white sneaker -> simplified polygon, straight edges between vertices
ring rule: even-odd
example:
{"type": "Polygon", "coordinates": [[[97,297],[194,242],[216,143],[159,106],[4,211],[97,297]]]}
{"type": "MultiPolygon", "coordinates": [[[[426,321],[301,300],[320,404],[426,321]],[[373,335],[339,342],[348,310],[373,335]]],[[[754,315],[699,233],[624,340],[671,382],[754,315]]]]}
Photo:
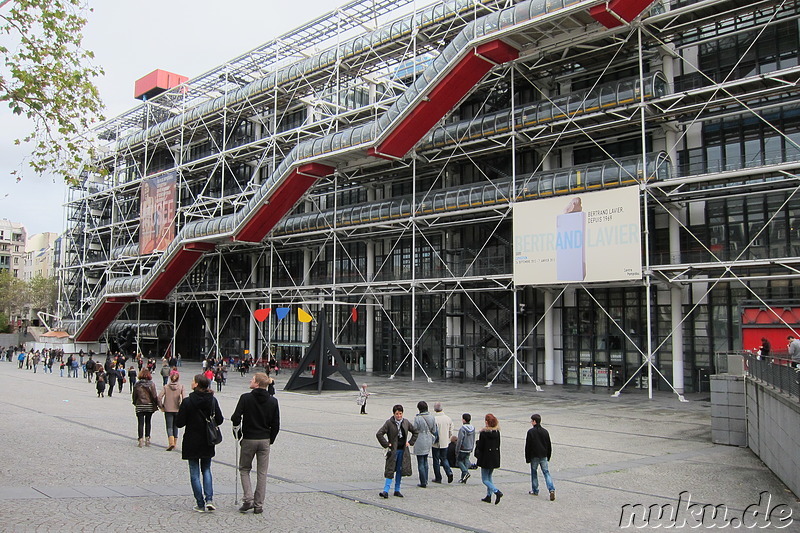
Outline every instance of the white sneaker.
{"type": "Polygon", "coordinates": [[[201,507],[196,505],[196,506],[192,507],[195,512],[204,513],[206,512],[206,508],[205,507],[201,507]]]}
{"type": "Polygon", "coordinates": [[[205,510],[209,512],[217,511],[216,510],[216,508],[213,502],[209,501],[210,502],[206,502],[205,506],[205,510]]]}

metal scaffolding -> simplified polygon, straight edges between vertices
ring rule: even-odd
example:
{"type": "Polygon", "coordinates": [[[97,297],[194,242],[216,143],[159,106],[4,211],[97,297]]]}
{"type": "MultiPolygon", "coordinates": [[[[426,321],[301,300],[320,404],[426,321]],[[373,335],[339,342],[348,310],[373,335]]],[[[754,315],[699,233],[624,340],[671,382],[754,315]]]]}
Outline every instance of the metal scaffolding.
{"type": "Polygon", "coordinates": [[[800,255],[791,240],[800,162],[800,120],[792,114],[797,105],[798,43],[786,44],[786,31],[795,36],[799,9],[794,3],[723,0],[647,2],[451,0],[419,7],[415,2],[362,0],[348,4],[102,124],[93,131],[103,155],[70,191],[60,314],[80,334],[101,336],[106,329],[91,323],[173,321],[173,345],[188,356],[249,353],[295,361],[311,336],[311,324],[269,316],[262,324],[253,317],[257,308],[307,307],[312,314],[328,312],[334,343],[349,350],[352,369],[437,378],[520,381],[600,386],[619,391],[629,386],[698,391],[716,350],[736,348],[734,316],[708,318],[743,294],[764,304],[793,291],[800,255]],[[515,203],[632,185],[641,190],[644,278],[628,282],[523,286],[514,283],[511,222],[515,203]],[[141,254],[142,182],[172,173],[176,180],[175,238],[164,250],[141,254]],[[736,238],[734,203],[757,199],[775,211],[757,220],[753,214],[736,238]],[[740,159],[728,154],[733,128],[739,128],[740,159]],[[612,10],[639,9],[628,20],[612,10]]]}

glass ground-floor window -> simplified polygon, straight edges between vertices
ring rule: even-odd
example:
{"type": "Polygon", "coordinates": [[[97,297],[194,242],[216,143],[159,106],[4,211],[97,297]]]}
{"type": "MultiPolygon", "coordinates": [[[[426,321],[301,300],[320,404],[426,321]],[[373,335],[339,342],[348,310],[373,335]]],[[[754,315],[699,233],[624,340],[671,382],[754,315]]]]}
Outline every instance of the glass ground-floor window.
{"type": "Polygon", "coordinates": [[[643,360],[641,349],[644,333],[640,325],[646,322],[642,303],[644,292],[641,288],[627,288],[601,289],[593,290],[591,296],[585,291],[577,290],[575,296],[575,305],[563,308],[562,333],[564,383],[570,385],[616,388],[621,386],[631,378],[631,387],[647,387],[647,381],[638,370],[643,360]]]}

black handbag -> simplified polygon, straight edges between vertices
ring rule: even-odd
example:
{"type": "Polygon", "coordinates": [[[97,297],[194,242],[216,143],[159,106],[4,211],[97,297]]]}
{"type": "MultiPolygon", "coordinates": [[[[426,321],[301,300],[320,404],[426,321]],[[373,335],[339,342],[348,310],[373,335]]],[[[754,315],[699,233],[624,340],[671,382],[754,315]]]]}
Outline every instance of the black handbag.
{"type": "Polygon", "coordinates": [[[223,439],[222,434],[219,428],[211,416],[205,416],[206,424],[206,431],[207,441],[210,446],[215,446],[221,443],[223,439]]]}

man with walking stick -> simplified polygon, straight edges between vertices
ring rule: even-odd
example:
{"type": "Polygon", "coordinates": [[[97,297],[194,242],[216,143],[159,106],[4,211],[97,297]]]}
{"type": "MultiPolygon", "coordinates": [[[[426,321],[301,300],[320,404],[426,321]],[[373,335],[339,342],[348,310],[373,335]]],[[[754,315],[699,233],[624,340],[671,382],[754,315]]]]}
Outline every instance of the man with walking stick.
{"type": "Polygon", "coordinates": [[[267,389],[271,380],[266,373],[258,372],[251,377],[250,386],[251,392],[241,395],[231,419],[234,429],[234,436],[239,439],[241,450],[238,465],[243,491],[243,503],[239,510],[242,514],[253,508],[254,514],[262,514],[265,495],[265,489],[269,460],[269,451],[280,429],[279,407],[277,399],[269,394],[267,389]],[[254,456],[257,461],[257,476],[255,493],[251,486],[250,473],[254,456]]]}

